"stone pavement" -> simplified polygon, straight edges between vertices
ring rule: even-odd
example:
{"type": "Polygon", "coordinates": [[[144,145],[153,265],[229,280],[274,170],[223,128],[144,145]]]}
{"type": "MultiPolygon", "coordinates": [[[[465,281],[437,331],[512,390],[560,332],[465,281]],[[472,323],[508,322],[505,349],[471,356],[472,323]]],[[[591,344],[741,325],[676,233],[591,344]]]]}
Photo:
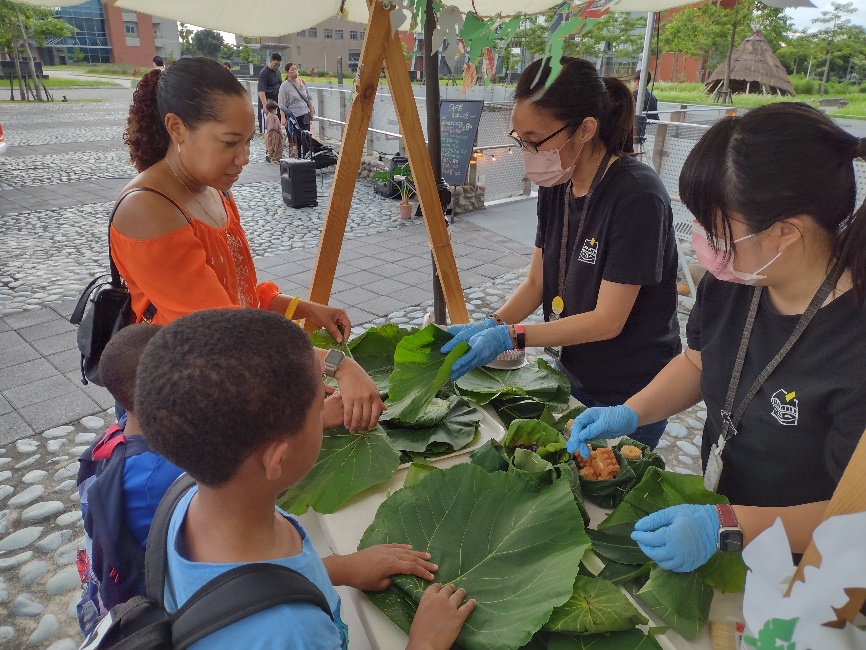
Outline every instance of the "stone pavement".
{"type": "MultiPolygon", "coordinates": [[[[105,238],[107,218],[116,195],[134,174],[122,147],[122,132],[131,89],[79,90],[77,97],[103,97],[100,103],[3,105],[0,118],[10,145],[6,158],[0,158],[0,527],[0,648],[38,647],[62,650],[78,646],[78,632],[72,600],[77,597],[75,553],[82,531],[74,482],[77,456],[110,422],[113,400],[103,388],[81,385],[75,331],[67,319],[81,290],[93,277],[107,270],[105,238]]],[[[417,325],[432,306],[431,262],[426,230],[420,220],[400,221],[395,203],[372,193],[369,183],[358,181],[330,302],[346,309],[357,332],[380,322],[417,325]]],[[[275,280],[286,293],[307,294],[330,189],[330,176],[322,177],[319,207],[293,210],[282,203],[276,165],[266,164],[261,139],[253,142],[252,159],[234,190],[260,278],[275,280]]],[[[524,277],[531,258],[535,227],[535,201],[525,200],[496,206],[458,219],[449,229],[471,318],[481,318],[500,305],[524,277]]],[[[704,414],[699,406],[673,419],[659,447],[670,467],[678,471],[698,471],[697,453],[704,414]]],[[[684,326],[689,306],[683,301],[680,325],[684,326]]]]}

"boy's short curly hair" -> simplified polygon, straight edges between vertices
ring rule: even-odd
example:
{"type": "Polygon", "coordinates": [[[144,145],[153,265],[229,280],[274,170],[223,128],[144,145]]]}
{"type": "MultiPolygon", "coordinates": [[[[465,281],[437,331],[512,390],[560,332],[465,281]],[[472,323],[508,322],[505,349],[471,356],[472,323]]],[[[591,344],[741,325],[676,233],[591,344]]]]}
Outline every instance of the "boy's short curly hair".
{"type": "Polygon", "coordinates": [[[187,315],[162,328],[147,347],[140,364],[137,377],[136,414],[143,432],[153,449],[187,472],[198,482],[213,487],[227,483],[253,450],[274,439],[298,432],[310,410],[321,406],[314,403],[321,381],[321,374],[309,337],[293,322],[274,313],[258,309],[209,309],[187,315]]]}
{"type": "Polygon", "coordinates": [[[136,374],[140,360],[146,346],[159,330],[160,326],[148,323],[139,323],[123,328],[110,339],[100,358],[98,372],[101,381],[115,399],[126,411],[134,413],[134,406],[136,390],[136,374]]]}

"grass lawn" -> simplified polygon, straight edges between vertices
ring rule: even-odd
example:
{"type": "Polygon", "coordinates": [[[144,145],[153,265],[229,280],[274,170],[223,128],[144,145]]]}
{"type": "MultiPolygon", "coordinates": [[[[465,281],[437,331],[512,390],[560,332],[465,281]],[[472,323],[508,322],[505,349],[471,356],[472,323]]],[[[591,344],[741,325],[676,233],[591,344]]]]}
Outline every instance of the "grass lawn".
{"type": "Polygon", "coordinates": [[[49,79],[45,80],[45,84],[49,89],[58,88],[83,87],[117,87],[121,85],[108,80],[92,80],[65,78],[51,77],[49,72],[49,79]]]}
{"type": "MultiPolygon", "coordinates": [[[[76,99],[68,100],[68,103],[95,103],[104,102],[105,100],[101,98],[89,98],[85,99],[76,99]]],[[[0,100],[0,104],[11,104],[20,105],[22,101],[18,100],[13,101],[11,100],[0,100]]],[[[29,103],[38,103],[33,100],[29,100],[29,103]]],[[[59,101],[59,99],[55,98],[55,101],[59,101]]]]}
{"type": "MultiPolygon", "coordinates": [[[[64,71],[98,75],[131,76],[132,69],[136,66],[113,64],[83,64],[79,65],[53,66],[45,66],[45,71],[64,71]]],[[[150,68],[139,67],[140,73],[147,72],[150,68]]]]}
{"type": "MultiPolygon", "coordinates": [[[[712,105],[710,96],[703,92],[703,84],[667,83],[656,83],[653,91],[659,101],[675,103],[712,105]]],[[[817,100],[829,97],[836,97],[840,95],[826,95],[822,97],[817,95],[799,95],[795,97],[782,97],[774,96],[735,94],[733,98],[734,106],[743,107],[754,107],[781,101],[798,101],[817,104],[817,100]]],[[[835,117],[842,117],[860,119],[866,119],[866,93],[853,93],[841,96],[851,104],[847,107],[828,110],[828,115],[835,117]]]]}

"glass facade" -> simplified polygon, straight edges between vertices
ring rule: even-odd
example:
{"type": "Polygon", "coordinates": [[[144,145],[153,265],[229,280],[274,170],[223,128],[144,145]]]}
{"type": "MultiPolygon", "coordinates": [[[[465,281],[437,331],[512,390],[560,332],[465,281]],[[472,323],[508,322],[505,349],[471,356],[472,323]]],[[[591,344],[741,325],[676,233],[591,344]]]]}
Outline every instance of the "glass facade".
{"type": "MultiPolygon", "coordinates": [[[[55,16],[71,25],[76,30],[74,36],[65,38],[54,44],[54,47],[66,47],[66,53],[68,61],[73,61],[76,47],[84,56],[84,61],[90,63],[110,63],[110,54],[111,50],[108,40],[102,3],[98,0],[88,0],[81,4],[69,7],[63,7],[55,10],[55,16]]],[[[53,58],[54,52],[52,48],[47,50],[48,58],[53,58]]],[[[48,64],[55,64],[53,60],[48,64]]]]}

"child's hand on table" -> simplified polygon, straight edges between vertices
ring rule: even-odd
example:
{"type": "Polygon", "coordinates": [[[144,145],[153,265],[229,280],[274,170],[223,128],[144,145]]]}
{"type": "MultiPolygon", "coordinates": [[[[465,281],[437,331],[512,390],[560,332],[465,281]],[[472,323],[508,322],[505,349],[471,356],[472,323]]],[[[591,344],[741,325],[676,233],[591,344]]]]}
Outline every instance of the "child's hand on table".
{"type": "Polygon", "coordinates": [[[463,588],[456,589],[452,583],[444,586],[437,583],[430,586],[423,594],[410,629],[407,650],[449,650],[455,641],[463,625],[476,606],[476,601],[471,599],[463,603],[466,593],[463,588]]]}

